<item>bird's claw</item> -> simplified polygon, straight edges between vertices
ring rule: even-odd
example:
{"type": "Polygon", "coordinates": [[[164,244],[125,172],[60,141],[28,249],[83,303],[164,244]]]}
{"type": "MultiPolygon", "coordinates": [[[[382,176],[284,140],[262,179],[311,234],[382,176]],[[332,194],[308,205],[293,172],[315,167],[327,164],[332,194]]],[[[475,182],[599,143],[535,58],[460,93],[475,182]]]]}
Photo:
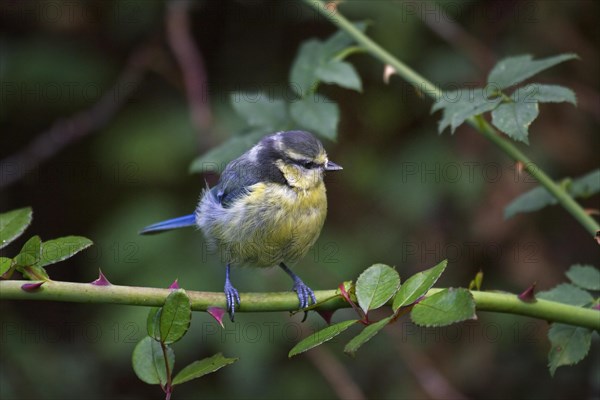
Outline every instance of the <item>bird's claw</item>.
{"type": "Polygon", "coordinates": [[[226,298],[227,312],[229,313],[230,319],[233,323],[235,312],[235,304],[240,305],[240,297],[238,291],[228,281],[225,285],[224,291],[226,298]]]}
{"type": "Polygon", "coordinates": [[[317,302],[316,297],[312,289],[305,284],[304,284],[302,280],[298,279],[295,283],[293,287],[293,291],[297,293],[301,309],[308,307],[311,303],[316,304],[317,302]]]}

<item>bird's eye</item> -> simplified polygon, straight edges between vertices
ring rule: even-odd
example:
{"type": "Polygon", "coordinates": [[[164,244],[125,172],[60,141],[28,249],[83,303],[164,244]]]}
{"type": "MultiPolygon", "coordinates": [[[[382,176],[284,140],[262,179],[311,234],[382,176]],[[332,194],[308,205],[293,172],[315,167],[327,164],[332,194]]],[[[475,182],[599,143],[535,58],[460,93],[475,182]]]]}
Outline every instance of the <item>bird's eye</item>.
{"type": "Polygon", "coordinates": [[[308,169],[312,169],[317,167],[317,165],[315,162],[307,160],[303,160],[305,161],[301,161],[300,163],[304,168],[308,169]]]}

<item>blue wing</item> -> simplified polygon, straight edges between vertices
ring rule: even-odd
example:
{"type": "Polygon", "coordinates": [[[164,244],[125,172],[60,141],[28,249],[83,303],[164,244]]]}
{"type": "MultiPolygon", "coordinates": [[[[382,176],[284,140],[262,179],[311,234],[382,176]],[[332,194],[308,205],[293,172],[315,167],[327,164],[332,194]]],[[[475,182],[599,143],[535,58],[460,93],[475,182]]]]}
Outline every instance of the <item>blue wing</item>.
{"type": "Polygon", "coordinates": [[[144,228],[140,230],[139,234],[151,234],[160,233],[166,231],[185,227],[196,226],[196,220],[194,214],[184,216],[168,220],[153,224],[144,228]]]}

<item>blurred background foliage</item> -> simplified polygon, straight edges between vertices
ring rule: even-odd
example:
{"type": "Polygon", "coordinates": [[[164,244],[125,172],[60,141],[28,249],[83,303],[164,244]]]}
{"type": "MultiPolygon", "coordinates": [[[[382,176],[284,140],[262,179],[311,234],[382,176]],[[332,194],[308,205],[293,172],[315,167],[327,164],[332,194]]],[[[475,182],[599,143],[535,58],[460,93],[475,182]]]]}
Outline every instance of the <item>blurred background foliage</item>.
{"type": "MultiPolygon", "coordinates": [[[[132,0],[115,1],[11,0],[0,3],[1,159],[20,153],[52,126],[103,101],[115,110],[105,118],[91,119],[92,131],[59,148],[66,136],[54,135],[26,159],[57,149],[61,150],[1,190],[0,207],[3,211],[29,205],[35,210],[30,231],[46,239],[71,234],[86,235],[96,243],[91,249],[48,270],[53,280],[92,281],[100,268],[114,284],[166,287],[176,278],[185,289],[221,291],[224,271],[217,257],[207,253],[200,233],[192,230],[141,238],[136,231],[147,224],[193,211],[202,186],[216,181],[216,174],[190,175],[187,169],[194,158],[239,132],[242,122],[229,105],[232,91],[272,90],[277,98],[285,95],[290,67],[299,46],[306,39],[328,37],[335,28],[299,1],[194,1],[188,11],[194,50],[205,66],[202,99],[210,114],[198,123],[186,94],[186,83],[168,31],[169,8],[182,1],[132,0]]],[[[349,56],[364,81],[362,94],[323,84],[319,90],[341,105],[338,142],[324,142],[331,158],[345,169],[327,177],[329,215],[321,237],[309,256],[298,265],[302,278],[315,289],[333,288],[377,261],[395,266],[403,278],[449,257],[450,264],[439,284],[465,287],[478,270],[484,271],[484,288],[519,292],[535,281],[542,290],[563,281],[563,273],[572,263],[598,263],[598,249],[578,223],[557,206],[503,221],[503,208],[517,195],[535,186],[529,177],[519,176],[511,161],[466,125],[454,135],[436,135],[438,115],[429,115],[431,101],[396,77],[384,85],[382,65],[366,54],[349,56]]],[[[561,368],[552,380],[546,367],[546,323],[508,315],[480,314],[479,320],[437,330],[416,328],[408,320],[389,327],[352,359],[342,354],[343,339],[288,361],[287,352],[303,336],[325,323],[315,314],[302,325],[299,317],[282,314],[241,314],[221,331],[209,316],[195,312],[190,333],[175,346],[179,366],[220,351],[241,361],[212,375],[177,388],[175,398],[491,398],[598,398],[600,394],[598,343],[592,343],[592,355],[575,367],[561,368]]],[[[544,72],[541,81],[569,86],[578,94],[579,106],[543,104],[526,152],[554,177],[579,176],[598,166],[600,4],[594,1],[355,1],[344,2],[339,8],[349,19],[369,21],[368,35],[439,86],[479,86],[496,60],[509,55],[529,53],[539,57],[574,51],[582,58],[544,72]]],[[[158,389],[138,381],[129,360],[136,341],[144,335],[146,311],[133,307],[3,301],[0,305],[0,398],[156,398],[158,389]]],[[[276,291],[289,289],[289,279],[279,271],[234,270],[233,280],[240,291],[276,291]]],[[[21,173],[21,164],[4,163],[1,173],[4,182],[21,173]]],[[[11,255],[27,240],[25,236],[5,250],[11,255]]],[[[598,209],[598,196],[584,202],[586,207],[598,209]]],[[[333,320],[349,316],[340,310],[333,320]]],[[[186,27],[172,20],[177,30],[186,27]]]]}

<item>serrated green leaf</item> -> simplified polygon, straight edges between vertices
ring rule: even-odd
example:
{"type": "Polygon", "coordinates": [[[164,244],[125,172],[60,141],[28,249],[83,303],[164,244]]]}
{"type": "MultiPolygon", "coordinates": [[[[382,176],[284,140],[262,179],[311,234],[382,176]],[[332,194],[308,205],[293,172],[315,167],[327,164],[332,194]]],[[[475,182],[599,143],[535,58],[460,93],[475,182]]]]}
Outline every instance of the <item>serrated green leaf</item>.
{"type": "Polygon", "coordinates": [[[443,116],[438,125],[438,133],[442,133],[445,128],[451,126],[451,133],[454,133],[457,127],[464,123],[468,118],[493,110],[500,104],[501,100],[498,96],[493,96],[482,88],[466,88],[455,91],[445,92],[432,107],[432,113],[443,108],[443,116]]]}
{"type": "Polygon", "coordinates": [[[170,293],[167,298],[160,314],[160,333],[161,341],[168,344],[174,343],[182,338],[189,328],[191,321],[191,302],[184,289],[179,289],[170,293]]]}
{"type": "Polygon", "coordinates": [[[414,323],[421,326],[432,327],[444,326],[470,319],[476,319],[475,308],[475,302],[471,293],[467,289],[461,288],[449,288],[427,297],[415,305],[411,312],[411,318],[414,323]]]}
{"type": "Polygon", "coordinates": [[[337,134],[337,128],[339,120],[339,109],[337,104],[332,102],[326,97],[319,94],[315,94],[291,103],[290,108],[290,113],[295,122],[308,130],[316,133],[323,137],[332,140],[336,140],[337,134]]]}
{"type": "Polygon", "coordinates": [[[9,270],[12,265],[13,261],[11,258],[4,257],[0,257],[0,276],[4,275],[9,270]]]}
{"type": "Polygon", "coordinates": [[[600,169],[596,169],[587,174],[580,177],[572,181],[571,185],[568,187],[568,191],[572,196],[582,198],[587,198],[599,192],[600,192],[600,169]]]}
{"type": "Polygon", "coordinates": [[[561,366],[575,364],[582,360],[590,350],[592,331],[588,329],[559,323],[552,323],[548,333],[548,337],[551,343],[551,348],[548,355],[550,372],[553,377],[557,368],[561,366]]]}
{"type": "Polygon", "coordinates": [[[79,236],[67,236],[47,241],[42,243],[41,252],[41,258],[37,266],[41,267],[59,262],[69,258],[81,251],[92,245],[93,243],[90,239],[79,236]]]}
{"type": "Polygon", "coordinates": [[[193,362],[182,369],[173,379],[172,385],[177,385],[203,376],[216,371],[224,367],[237,361],[239,358],[226,358],[220,353],[219,353],[205,359],[193,362]]]}
{"type": "Polygon", "coordinates": [[[597,291],[600,290],[600,271],[592,265],[583,265],[577,264],[570,267],[570,268],[566,273],[567,277],[576,285],[582,288],[589,290],[593,290],[597,291]]]}
{"type": "Polygon", "coordinates": [[[265,132],[273,132],[283,129],[288,123],[288,118],[285,101],[279,99],[275,99],[263,92],[236,92],[231,95],[231,103],[235,111],[247,121],[248,125],[255,127],[263,128],[265,132]]]}
{"type": "Polygon", "coordinates": [[[30,224],[32,219],[32,209],[29,207],[25,207],[0,214],[0,249],[4,247],[19,237],[30,224]]]}
{"type": "Polygon", "coordinates": [[[188,171],[192,173],[221,172],[229,162],[238,157],[253,146],[264,136],[269,133],[263,129],[253,130],[242,136],[236,136],[229,139],[223,143],[213,148],[207,152],[193,160],[188,171]]]}
{"type": "Polygon", "coordinates": [[[523,98],[518,101],[503,103],[492,111],[492,124],[513,139],[528,144],[528,129],[532,122],[536,119],[539,114],[539,107],[537,102],[524,102],[523,98]]]}
{"type": "Polygon", "coordinates": [[[361,80],[354,67],[350,63],[336,60],[332,60],[328,62],[318,66],[315,72],[317,78],[326,83],[332,84],[336,84],[342,87],[355,90],[361,93],[362,89],[362,85],[361,80]]]}
{"type": "Polygon", "coordinates": [[[375,323],[369,325],[349,342],[344,348],[344,352],[349,355],[354,356],[356,352],[363,345],[376,335],[379,331],[389,324],[393,317],[394,316],[389,316],[375,323]]]}
{"type": "Polygon", "coordinates": [[[357,320],[347,320],[329,326],[310,335],[298,343],[291,349],[288,355],[290,358],[313,348],[325,342],[330,340],[344,331],[357,322],[357,320]]]}
{"type": "Polygon", "coordinates": [[[39,262],[41,255],[41,241],[40,237],[36,235],[30,238],[23,246],[20,252],[14,259],[15,263],[20,267],[24,267],[31,266],[39,262]]]}
{"type": "Polygon", "coordinates": [[[548,85],[536,83],[533,83],[516,89],[510,97],[518,101],[520,99],[524,102],[541,102],[546,103],[551,102],[555,103],[562,102],[568,102],[574,105],[577,105],[575,93],[571,90],[565,87],[557,85],[548,85]]]}
{"type": "Polygon", "coordinates": [[[412,304],[422,296],[426,294],[429,290],[437,281],[447,266],[447,260],[444,260],[431,268],[416,274],[407,279],[401,286],[394,298],[392,309],[395,312],[401,307],[407,306],[412,304]]]}
{"type": "Polygon", "coordinates": [[[356,281],[355,292],[359,305],[366,314],[371,310],[378,308],[385,304],[396,292],[400,285],[400,278],[396,270],[384,264],[375,264],[363,271],[356,281]]]}
{"type": "Polygon", "coordinates": [[[501,89],[507,88],[519,83],[533,76],[542,71],[567,60],[578,58],[576,54],[563,54],[538,60],[533,60],[532,55],[523,55],[506,58],[498,62],[491,71],[488,77],[488,84],[495,86],[501,89]]]}
{"type": "MultiPolygon", "coordinates": [[[[134,371],[140,380],[149,384],[160,384],[164,386],[167,382],[166,366],[161,344],[157,341],[148,336],[139,341],[132,354],[132,363],[134,371]]],[[[173,351],[169,346],[165,345],[166,347],[167,357],[170,371],[173,371],[175,360],[175,356],[173,351]]]]}
{"type": "Polygon", "coordinates": [[[160,341],[160,318],[162,309],[159,307],[152,307],[149,311],[147,318],[147,324],[146,322],[147,332],[148,336],[156,340],[160,341]]]}
{"type": "Polygon", "coordinates": [[[550,290],[541,292],[536,295],[537,298],[577,306],[584,306],[593,302],[593,298],[590,293],[578,287],[568,283],[562,283],[550,290]]]}

